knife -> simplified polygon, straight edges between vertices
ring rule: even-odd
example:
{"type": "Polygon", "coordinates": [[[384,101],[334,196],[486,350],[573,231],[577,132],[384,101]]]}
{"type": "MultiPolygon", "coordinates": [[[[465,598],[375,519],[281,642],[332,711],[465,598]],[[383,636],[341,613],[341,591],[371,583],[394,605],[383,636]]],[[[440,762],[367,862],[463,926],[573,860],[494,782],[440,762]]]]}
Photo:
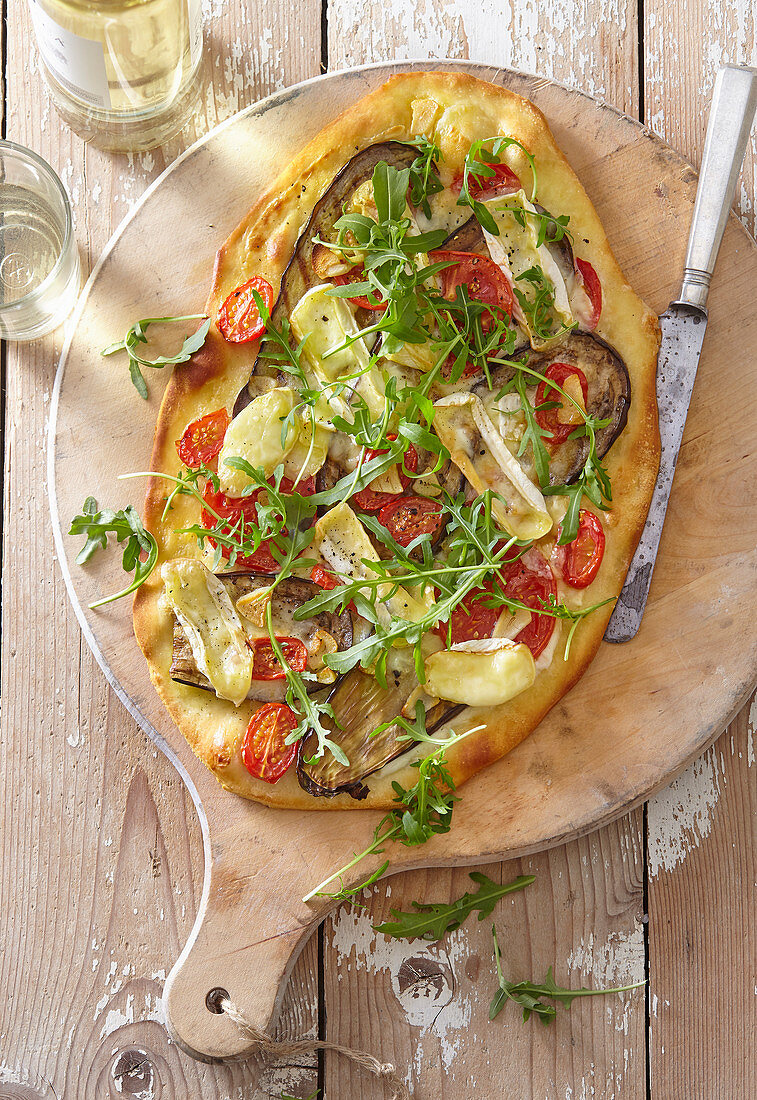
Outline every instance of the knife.
{"type": "Polygon", "coordinates": [[[604,641],[619,643],[631,640],[638,631],[646,604],[707,323],[706,299],[757,106],[757,69],[742,65],[722,66],[716,78],[680,293],[660,317],[661,341],[657,370],[657,396],[661,445],[660,467],[644,530],[630,565],[629,571],[604,635],[604,641]]]}

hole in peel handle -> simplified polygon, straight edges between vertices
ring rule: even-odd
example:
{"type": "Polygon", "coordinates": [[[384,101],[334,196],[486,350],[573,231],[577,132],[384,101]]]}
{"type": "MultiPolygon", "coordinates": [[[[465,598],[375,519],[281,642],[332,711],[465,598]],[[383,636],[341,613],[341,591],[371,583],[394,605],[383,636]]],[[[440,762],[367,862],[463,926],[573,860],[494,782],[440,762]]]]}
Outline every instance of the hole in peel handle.
{"type": "Polygon", "coordinates": [[[290,973],[302,948],[315,928],[317,923],[295,923],[287,913],[289,931],[273,926],[255,943],[250,943],[253,928],[259,936],[266,907],[243,890],[238,903],[219,908],[212,895],[184,950],[168,976],[164,992],[166,1026],[170,1036],[187,1054],[201,1061],[212,1062],[254,1053],[251,1042],[223,1009],[222,1002],[229,999],[254,1027],[270,1034],[277,1021],[290,973]]]}

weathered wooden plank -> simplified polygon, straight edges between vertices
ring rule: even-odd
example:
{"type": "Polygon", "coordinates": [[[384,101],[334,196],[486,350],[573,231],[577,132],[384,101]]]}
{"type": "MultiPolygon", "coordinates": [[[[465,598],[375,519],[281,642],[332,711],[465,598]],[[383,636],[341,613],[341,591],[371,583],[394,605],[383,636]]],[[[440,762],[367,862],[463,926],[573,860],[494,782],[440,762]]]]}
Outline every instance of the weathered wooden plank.
{"type": "MultiPolygon", "coordinates": [[[[643,1098],[645,1090],[644,992],[576,1001],[570,1013],[561,1011],[550,1029],[533,1019],[523,1025],[517,1006],[507,1005],[495,1022],[488,1021],[489,1004],[497,986],[492,949],[492,918],[479,922],[475,918],[437,944],[389,939],[371,928],[389,917],[390,907],[411,908],[411,901],[450,901],[473,887],[466,870],[414,872],[374,888],[366,907],[344,907],[327,926],[325,985],[328,1037],[373,1051],[380,1059],[394,1061],[420,1096],[517,1096],[523,1100],[578,1096],[643,1098]]],[[[542,980],[551,965],[558,983],[575,986],[625,984],[644,979],[641,813],[637,812],[589,837],[527,859],[481,869],[497,881],[509,881],[520,873],[537,875],[534,885],[497,903],[493,917],[502,946],[504,972],[509,978],[542,980]]],[[[360,1095],[365,1100],[382,1098],[381,1087],[362,1078],[350,1065],[328,1056],[326,1096],[360,1095]]]]}
{"type": "MultiPolygon", "coordinates": [[[[6,418],[1,757],[3,794],[0,800],[0,991],[0,1079],[4,1096],[76,1097],[128,1095],[246,1100],[293,1090],[306,1095],[315,1088],[314,1058],[305,1066],[260,1071],[253,1063],[211,1067],[194,1062],[166,1039],[160,1000],[163,980],[190,932],[199,901],[203,869],[202,841],[194,808],[175,770],[136,727],[106,684],[81,636],[55,563],[45,497],[45,433],[48,405],[62,333],[51,339],[8,349],[6,418]]],[[[201,132],[271,90],[317,73],[320,59],[320,3],[308,0],[276,19],[276,4],[212,4],[207,24],[204,82],[201,100],[183,135],[164,150],[133,157],[107,155],[85,145],[60,122],[46,95],[24,4],[9,5],[8,136],[37,150],[57,168],[72,197],[78,244],[89,267],[122,217],[165,164],[201,132]]],[[[317,943],[312,942],[295,967],[280,1032],[298,1036],[314,1032],[317,1016],[317,943]]],[[[86,495],[86,455],[82,455],[82,495],[86,495]]]]}
{"type": "MultiPolygon", "coordinates": [[[[757,1031],[755,897],[757,858],[755,851],[754,700],[750,714],[746,708],[707,754],[649,804],[650,1052],[652,1098],[686,1095],[696,1100],[751,1096],[757,1092],[757,1070],[753,1056],[757,1031]]],[[[719,65],[729,62],[757,64],[757,28],[753,4],[697,0],[673,5],[656,0],[645,4],[645,121],[699,166],[714,79],[719,65]]],[[[736,195],[735,207],[746,227],[756,231],[757,131],[753,133],[736,195]]]]}
{"type": "Polygon", "coordinates": [[[649,852],[650,982],[651,1005],[650,1038],[652,1098],[687,1096],[695,1100],[725,1100],[735,1096],[753,1096],[757,1090],[757,1069],[754,1058],[757,1017],[754,992],[757,987],[757,792],[754,743],[757,700],[752,701],[714,746],[667,789],[650,802],[648,822],[649,852]]]}
{"type": "Polygon", "coordinates": [[[328,62],[331,69],[388,59],[437,57],[462,58],[538,74],[574,86],[633,115],[638,115],[638,46],[636,5],[616,0],[511,0],[506,5],[497,0],[476,0],[475,4],[449,0],[421,0],[413,4],[390,2],[378,5],[366,0],[328,0],[328,62]]]}

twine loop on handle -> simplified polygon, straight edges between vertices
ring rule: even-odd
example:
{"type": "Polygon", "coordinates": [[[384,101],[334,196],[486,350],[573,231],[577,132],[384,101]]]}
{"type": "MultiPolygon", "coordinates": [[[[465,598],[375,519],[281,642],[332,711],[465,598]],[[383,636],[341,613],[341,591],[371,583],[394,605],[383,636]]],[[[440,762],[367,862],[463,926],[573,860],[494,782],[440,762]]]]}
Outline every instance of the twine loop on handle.
{"type": "Polygon", "coordinates": [[[272,1058],[294,1057],[319,1050],[332,1051],[345,1057],[368,1072],[383,1080],[393,1089],[391,1100],[412,1100],[411,1093],[397,1075],[395,1066],[391,1063],[383,1063],[367,1052],[359,1051],[325,1040],[306,1040],[280,1041],[276,1040],[247,1021],[227,995],[218,997],[216,1004],[236,1025],[242,1034],[252,1042],[259,1053],[272,1058]]]}

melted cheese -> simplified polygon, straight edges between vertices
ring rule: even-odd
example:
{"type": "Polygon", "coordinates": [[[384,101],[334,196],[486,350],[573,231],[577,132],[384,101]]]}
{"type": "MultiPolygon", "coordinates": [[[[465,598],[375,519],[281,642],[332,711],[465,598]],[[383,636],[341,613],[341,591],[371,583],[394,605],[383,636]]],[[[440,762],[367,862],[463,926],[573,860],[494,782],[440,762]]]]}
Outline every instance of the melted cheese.
{"type": "MultiPolygon", "coordinates": [[[[534,299],[535,289],[527,280],[520,278],[529,269],[535,267],[541,270],[552,288],[554,296],[553,314],[557,325],[570,325],[575,321],[565,281],[547,245],[536,246],[541,220],[535,210],[522,189],[516,193],[489,200],[485,203],[500,230],[498,237],[484,230],[485,237],[491,257],[501,268],[512,285],[518,289],[530,302],[534,299]],[[520,211],[520,217],[524,224],[520,224],[514,211],[520,211]]],[[[520,312],[519,322],[527,331],[533,347],[543,343],[532,331],[525,316],[520,312]]]]}
{"type": "MultiPolygon", "coordinates": [[[[325,561],[340,573],[359,579],[375,575],[363,560],[378,561],[379,557],[368,535],[352,509],[344,502],[333,508],[318,520],[315,526],[314,547],[318,550],[325,561]]],[[[413,622],[419,621],[428,613],[429,605],[418,600],[400,586],[393,595],[388,595],[392,586],[388,584],[377,587],[378,600],[384,600],[386,612],[398,618],[413,622]]],[[[365,590],[368,597],[373,594],[371,590],[365,590]]],[[[388,625],[388,614],[383,625],[388,625]]]]}
{"type": "Polygon", "coordinates": [[[372,415],[378,417],[384,413],[384,381],[370,364],[370,353],[363,339],[359,338],[348,347],[332,353],[333,349],[341,346],[347,337],[353,337],[360,331],[347,300],[330,295],[331,284],[325,284],[310,289],[297,304],[290,317],[292,330],[298,341],[304,340],[303,355],[311,369],[317,384],[326,387],[325,398],[335,411],[350,419],[348,399],[333,388],[342,389],[340,379],[348,379],[342,391],[347,395],[352,390],[364,399],[372,415]]]}
{"type": "Polygon", "coordinates": [[[163,564],[161,571],[167,601],[185,632],[197,667],[209,680],[219,698],[226,699],[239,706],[247,696],[251,686],[252,674],[252,657],[240,619],[223,584],[199,561],[192,559],[175,559],[163,564]]]}
{"type": "Polygon", "coordinates": [[[295,401],[294,391],[288,387],[277,387],[255,399],[232,420],[227,430],[218,463],[218,473],[221,491],[233,497],[240,497],[244,489],[251,484],[251,479],[243,472],[226,465],[226,459],[233,457],[244,459],[256,468],[262,467],[266,477],[270,477],[275,469],[290,452],[298,440],[299,423],[289,423],[285,440],[282,440],[283,421],[293,409],[295,401]]]}
{"type": "Polygon", "coordinates": [[[540,491],[528,478],[516,459],[504,444],[478,397],[471,393],[455,393],[435,403],[434,426],[437,434],[449,451],[451,458],[478,493],[491,490],[498,495],[492,498],[492,510],[497,520],[508,533],[521,540],[531,540],[543,537],[553,526],[544,498],[540,491]]]}
{"type": "Polygon", "coordinates": [[[459,643],[451,648],[431,655],[424,660],[427,692],[437,698],[472,706],[492,706],[501,705],[532,686],[535,678],[535,665],[530,649],[526,646],[509,640],[491,638],[459,643]]]}

